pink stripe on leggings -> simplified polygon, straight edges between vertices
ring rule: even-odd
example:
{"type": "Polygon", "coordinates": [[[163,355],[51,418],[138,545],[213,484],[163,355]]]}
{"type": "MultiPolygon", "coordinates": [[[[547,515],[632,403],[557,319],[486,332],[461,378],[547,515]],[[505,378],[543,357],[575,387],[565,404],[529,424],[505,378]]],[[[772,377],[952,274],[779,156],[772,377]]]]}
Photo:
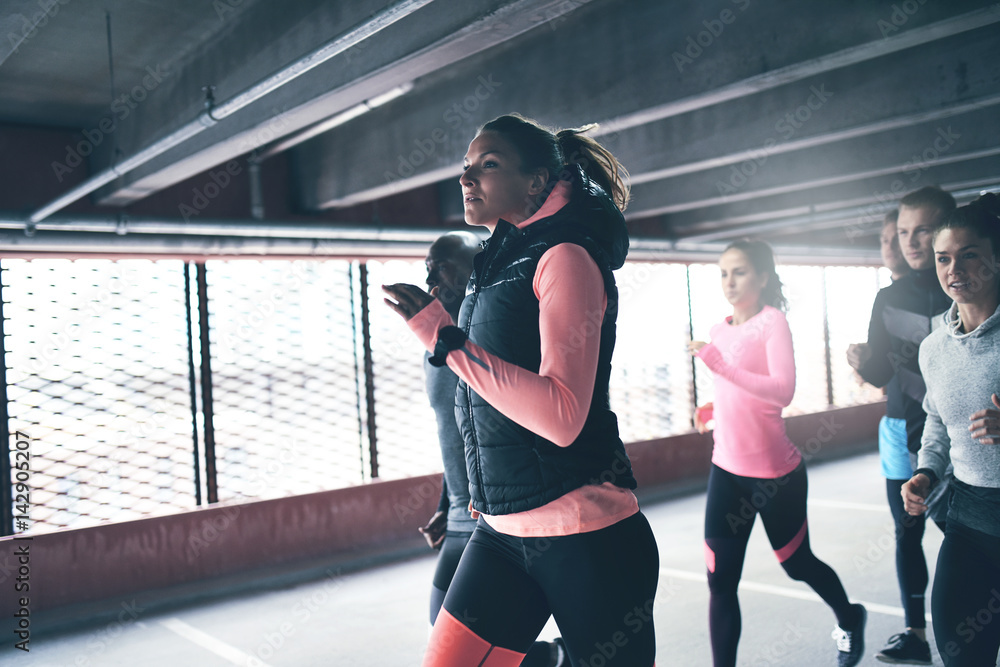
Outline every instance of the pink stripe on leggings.
{"type": "Polygon", "coordinates": [[[780,549],[774,550],[779,562],[783,563],[797,551],[806,537],[808,528],[806,519],[802,525],[798,532],[789,543],[780,549]]]}

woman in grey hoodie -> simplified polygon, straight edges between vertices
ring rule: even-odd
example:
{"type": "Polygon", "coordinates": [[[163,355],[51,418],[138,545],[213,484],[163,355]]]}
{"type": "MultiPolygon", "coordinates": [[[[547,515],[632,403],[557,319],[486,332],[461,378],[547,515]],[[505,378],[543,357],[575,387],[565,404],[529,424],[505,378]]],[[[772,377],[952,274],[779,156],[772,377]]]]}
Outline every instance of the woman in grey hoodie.
{"type": "Polygon", "coordinates": [[[935,267],[942,288],[954,301],[937,328],[920,344],[919,364],[928,389],[923,406],[927,416],[915,474],[901,489],[907,512],[915,516],[926,511],[926,495],[950,462],[954,465],[953,495],[949,509],[946,534],[939,553],[932,595],[933,630],[939,652],[946,666],[995,666],[1000,645],[1000,395],[1000,199],[990,193],[955,211],[934,235],[935,267]]]}

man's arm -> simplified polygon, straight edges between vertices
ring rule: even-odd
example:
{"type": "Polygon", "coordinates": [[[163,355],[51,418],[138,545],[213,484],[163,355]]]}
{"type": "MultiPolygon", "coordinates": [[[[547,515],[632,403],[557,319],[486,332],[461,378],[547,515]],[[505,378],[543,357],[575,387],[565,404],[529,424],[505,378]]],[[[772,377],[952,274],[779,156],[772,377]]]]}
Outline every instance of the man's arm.
{"type": "Polygon", "coordinates": [[[859,375],[867,382],[877,387],[883,387],[888,384],[895,372],[891,362],[891,344],[889,334],[885,324],[884,315],[886,301],[890,294],[890,286],[879,291],[874,303],[870,319],[867,346],[867,354],[861,353],[859,365],[855,367],[859,375]]]}

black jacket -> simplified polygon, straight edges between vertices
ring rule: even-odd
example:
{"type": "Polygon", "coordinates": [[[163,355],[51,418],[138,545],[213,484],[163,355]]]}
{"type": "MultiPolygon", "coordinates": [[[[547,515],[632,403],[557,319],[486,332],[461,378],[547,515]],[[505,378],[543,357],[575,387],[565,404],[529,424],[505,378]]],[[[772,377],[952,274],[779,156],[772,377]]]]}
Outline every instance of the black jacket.
{"type": "Polygon", "coordinates": [[[600,323],[600,352],[593,396],[584,428],[572,444],[563,448],[514,423],[491,406],[461,380],[456,393],[456,415],[465,441],[472,505],[474,509],[492,516],[535,509],[583,485],[610,482],[629,489],[637,486],[618,431],[617,419],[609,406],[608,385],[616,333],[617,291],[612,271],[623,265],[628,248],[628,238],[623,216],[604,191],[575,167],[562,174],[574,183],[570,202],[552,216],[536,221],[522,230],[501,219],[476,262],[458,322],[471,341],[508,362],[537,373],[540,366],[539,304],[532,287],[538,261],[547,250],[561,243],[575,243],[586,249],[602,271],[608,304],[603,317],[598,313],[595,324],[600,323]]]}
{"type": "Polygon", "coordinates": [[[876,297],[869,326],[868,343],[871,355],[858,371],[864,380],[878,387],[887,387],[887,417],[905,419],[908,448],[912,453],[918,451],[926,417],[922,404],[926,389],[918,364],[918,352],[921,341],[931,332],[935,317],[946,310],[952,304],[941,288],[934,269],[911,272],[880,291],[876,297]]]}

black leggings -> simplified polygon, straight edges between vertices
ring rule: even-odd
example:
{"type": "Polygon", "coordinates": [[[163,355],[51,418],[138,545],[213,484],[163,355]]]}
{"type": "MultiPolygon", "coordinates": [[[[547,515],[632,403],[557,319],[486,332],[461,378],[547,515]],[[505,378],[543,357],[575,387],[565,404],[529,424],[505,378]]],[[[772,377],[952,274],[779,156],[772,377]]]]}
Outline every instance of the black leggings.
{"type": "Polygon", "coordinates": [[[736,665],[737,647],[741,630],[741,615],[737,593],[747,546],[756,515],[760,514],[770,543],[787,574],[793,579],[807,583],[833,610],[841,627],[849,627],[857,621],[841,582],[832,569],[813,555],[809,545],[806,511],[807,477],[803,463],[794,470],[779,478],[756,478],[734,475],[712,464],[709,478],[705,524],[706,560],[710,593],[710,633],[715,667],[736,665]]]}
{"type": "MultiPolygon", "coordinates": [[[[463,553],[473,533],[448,531],[441,548],[433,581],[430,602],[430,625],[434,625],[463,553]]],[[[551,663],[550,646],[548,642],[535,642],[522,661],[520,667],[548,667],[551,663]]]]}
{"type": "MultiPolygon", "coordinates": [[[[901,602],[904,610],[906,627],[922,629],[926,627],[925,612],[925,595],[929,579],[922,543],[926,521],[926,515],[912,516],[905,511],[901,493],[902,485],[908,480],[896,480],[886,479],[886,486],[888,502],[895,526],[895,553],[897,577],[900,589],[901,602]]],[[[944,533],[945,527],[942,522],[937,524],[944,533]]]]}
{"type": "Polygon", "coordinates": [[[549,538],[519,538],[499,533],[480,520],[458,567],[433,630],[424,665],[433,667],[477,665],[503,666],[518,665],[549,618],[554,616],[575,667],[607,666],[650,667],[655,659],[655,638],[652,612],[659,573],[659,559],[655,540],[646,518],[640,512],[599,531],[549,538]]]}
{"type": "Polygon", "coordinates": [[[995,665],[1000,644],[1000,538],[967,527],[954,521],[949,521],[938,557],[932,593],[933,630],[938,650],[946,667],[982,667],[995,665]]]}
{"type": "Polygon", "coordinates": [[[432,626],[435,622],[447,591],[450,586],[462,555],[473,533],[447,531],[444,542],[441,547],[433,579],[430,602],[430,622],[432,626]]]}

